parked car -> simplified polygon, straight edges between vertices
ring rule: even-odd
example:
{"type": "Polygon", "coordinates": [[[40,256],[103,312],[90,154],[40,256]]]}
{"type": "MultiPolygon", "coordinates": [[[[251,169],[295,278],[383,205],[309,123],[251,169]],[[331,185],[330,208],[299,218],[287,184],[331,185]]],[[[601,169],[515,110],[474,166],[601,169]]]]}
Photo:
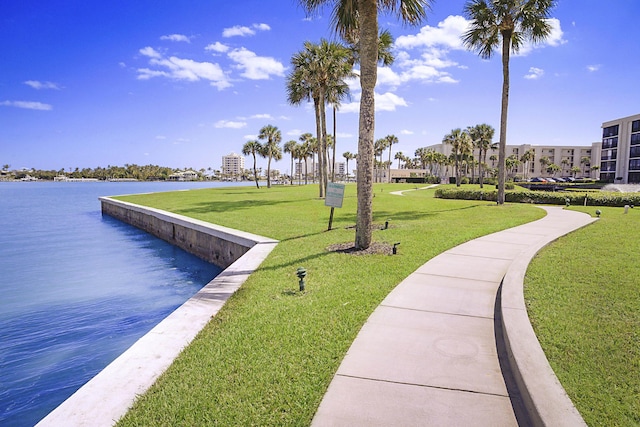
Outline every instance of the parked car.
{"type": "Polygon", "coordinates": [[[543,178],[539,177],[538,177],[531,178],[530,182],[548,182],[543,178]]]}

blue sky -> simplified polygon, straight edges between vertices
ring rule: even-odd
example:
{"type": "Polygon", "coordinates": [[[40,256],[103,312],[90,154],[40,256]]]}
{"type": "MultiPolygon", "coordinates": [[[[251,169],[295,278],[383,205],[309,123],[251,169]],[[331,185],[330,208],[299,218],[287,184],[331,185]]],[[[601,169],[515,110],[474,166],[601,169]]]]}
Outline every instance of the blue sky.
{"type": "MultiPolygon", "coordinates": [[[[302,49],[304,40],[332,39],[328,9],[309,19],[297,1],[116,0],[108,2],[69,0],[23,0],[5,3],[0,10],[0,51],[3,55],[0,76],[0,164],[10,164],[12,168],[65,169],[137,163],[175,167],[220,168],[222,155],[237,151],[267,123],[282,130],[283,143],[315,128],[311,106],[291,107],[286,101],[285,83],[292,55],[302,49]]],[[[640,113],[639,54],[640,35],[637,30],[640,3],[636,0],[560,0],[553,14],[553,34],[545,44],[527,47],[512,59],[508,143],[586,145],[601,139],[601,122],[640,113]]],[[[396,39],[394,66],[379,71],[377,94],[376,139],[394,133],[400,140],[394,149],[411,156],[417,148],[439,143],[450,130],[486,122],[498,129],[500,117],[501,65],[499,55],[487,61],[461,47],[460,36],[467,24],[462,15],[464,0],[437,0],[425,23],[415,27],[404,26],[391,16],[380,16],[381,27],[389,29],[396,39]]],[[[357,151],[359,83],[353,82],[351,99],[344,101],[338,117],[338,153],[357,151]]],[[[274,167],[288,173],[288,155],[274,167]]]]}

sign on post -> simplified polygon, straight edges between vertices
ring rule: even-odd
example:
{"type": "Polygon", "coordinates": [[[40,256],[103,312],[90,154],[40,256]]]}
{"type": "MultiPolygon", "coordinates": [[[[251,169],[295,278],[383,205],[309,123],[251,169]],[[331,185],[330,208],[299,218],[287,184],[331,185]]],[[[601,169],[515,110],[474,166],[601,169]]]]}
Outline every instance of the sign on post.
{"type": "Polygon", "coordinates": [[[325,206],[341,208],[343,203],[345,185],[337,183],[328,183],[327,185],[325,201],[325,206]]]}
{"type": "Polygon", "coordinates": [[[329,220],[328,231],[330,231],[332,227],[334,208],[341,208],[343,202],[345,185],[336,183],[328,183],[327,186],[325,198],[325,206],[330,206],[331,208],[330,216],[329,220]]]}

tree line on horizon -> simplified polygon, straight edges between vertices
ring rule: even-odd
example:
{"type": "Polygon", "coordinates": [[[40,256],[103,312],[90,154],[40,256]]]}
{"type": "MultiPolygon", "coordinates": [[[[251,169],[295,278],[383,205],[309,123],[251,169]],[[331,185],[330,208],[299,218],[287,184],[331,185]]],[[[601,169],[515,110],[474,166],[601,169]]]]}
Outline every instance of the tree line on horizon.
{"type": "Polygon", "coordinates": [[[216,172],[211,168],[201,168],[198,170],[188,167],[182,168],[173,168],[155,165],[148,165],[126,164],[123,166],[113,166],[90,168],[81,168],[77,167],[73,168],[54,170],[26,169],[14,170],[10,170],[11,166],[8,164],[3,164],[2,171],[6,174],[12,174],[17,180],[29,176],[43,180],[53,180],[57,176],[65,176],[69,178],[82,178],[103,180],[114,179],[133,179],[142,181],[157,180],[169,180],[169,176],[173,174],[189,170],[193,170],[200,173],[201,178],[208,172],[212,173],[216,172]]]}

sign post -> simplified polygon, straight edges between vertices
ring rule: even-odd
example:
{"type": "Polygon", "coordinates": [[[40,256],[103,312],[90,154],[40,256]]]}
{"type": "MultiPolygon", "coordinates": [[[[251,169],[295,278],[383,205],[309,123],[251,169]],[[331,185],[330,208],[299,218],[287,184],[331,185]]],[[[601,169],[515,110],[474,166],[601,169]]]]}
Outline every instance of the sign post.
{"type": "Polygon", "coordinates": [[[329,223],[328,227],[328,231],[330,231],[332,227],[334,208],[341,208],[343,203],[345,185],[336,183],[328,183],[327,185],[325,201],[325,206],[330,206],[331,208],[329,223]]]}

